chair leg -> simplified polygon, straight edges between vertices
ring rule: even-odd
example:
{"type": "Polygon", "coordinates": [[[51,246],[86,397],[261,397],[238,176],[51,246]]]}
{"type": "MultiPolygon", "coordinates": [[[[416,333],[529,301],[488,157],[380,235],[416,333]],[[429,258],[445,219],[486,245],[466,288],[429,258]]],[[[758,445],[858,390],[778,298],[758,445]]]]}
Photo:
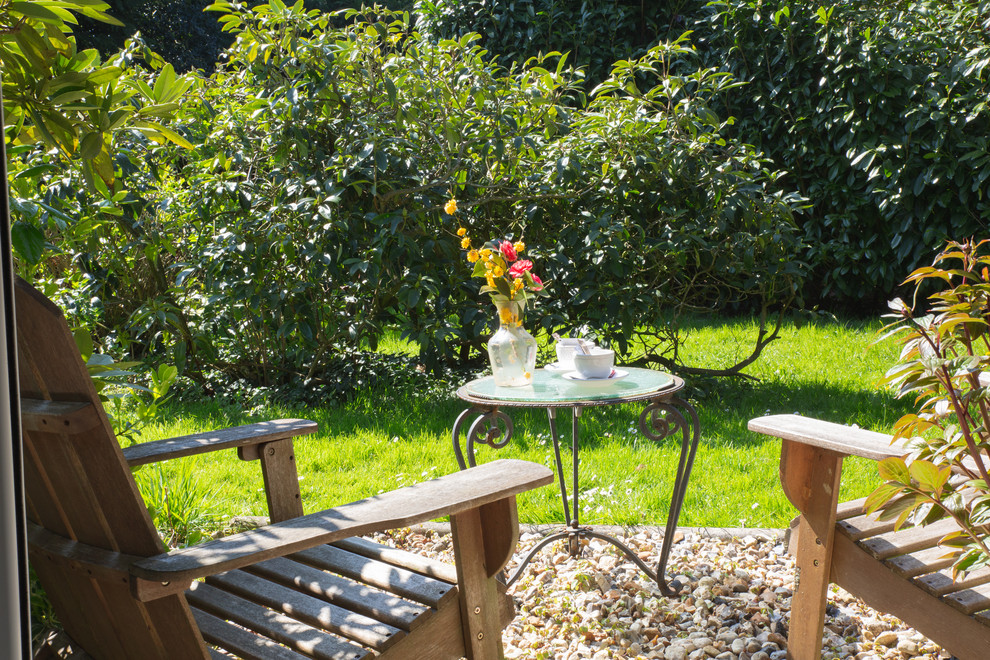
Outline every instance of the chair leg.
{"type": "Polygon", "coordinates": [[[827,589],[829,582],[829,558],[825,556],[825,544],[817,545],[814,532],[803,515],[798,526],[797,572],[795,579],[795,589],[791,602],[791,612],[788,633],[788,652],[787,657],[791,660],[820,660],[821,654],[825,613],[827,602],[827,589]],[[806,544],[803,539],[811,539],[806,544]]]}
{"type": "Polygon", "coordinates": [[[459,588],[461,592],[460,601],[465,647],[469,660],[504,660],[503,652],[498,592],[494,575],[501,567],[487,567],[485,542],[486,534],[485,526],[488,521],[479,508],[451,516],[451,526],[459,588]]]}
{"type": "Polygon", "coordinates": [[[782,448],[781,461],[781,479],[787,496],[801,512],[797,532],[795,591],[791,603],[791,614],[788,636],[788,657],[792,660],[817,660],[821,657],[822,639],[835,529],[836,513],[843,455],[826,449],[785,441],[782,448]]]}

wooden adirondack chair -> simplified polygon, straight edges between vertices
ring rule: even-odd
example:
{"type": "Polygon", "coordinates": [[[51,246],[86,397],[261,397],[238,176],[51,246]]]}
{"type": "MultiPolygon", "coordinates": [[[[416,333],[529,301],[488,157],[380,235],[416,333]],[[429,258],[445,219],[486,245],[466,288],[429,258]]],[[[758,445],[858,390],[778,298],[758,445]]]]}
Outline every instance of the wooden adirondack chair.
{"type": "Polygon", "coordinates": [[[790,551],[796,555],[797,568],[788,637],[788,657],[797,660],[817,660],[821,656],[828,583],[836,583],[875,609],[893,614],[962,660],[987,660],[990,656],[990,569],[974,571],[963,581],[954,583],[948,570],[951,562],[936,542],[956,524],[949,519],[924,527],[894,530],[894,521],[881,521],[864,513],[865,499],[838,503],[842,458],[855,455],[876,460],[908,453],[883,434],[795,415],[774,415],[750,420],[748,429],[783,439],[779,471],[784,492],[801,514],[791,525],[790,551]]]}
{"type": "Polygon", "coordinates": [[[325,511],[303,516],[291,438],[314,431],[317,425],[303,420],[278,420],[120,449],[60,310],[21,280],[16,287],[18,351],[31,563],[69,636],[92,657],[125,659],[250,658],[501,658],[501,630],[512,617],[513,605],[497,577],[518,542],[515,494],[553,481],[550,469],[529,462],[504,460],[325,511]],[[263,472],[272,524],[167,554],[131,476],[131,466],[234,447],[243,460],[259,460],[263,472]],[[456,568],[352,537],[436,518],[450,514],[456,568]]]}

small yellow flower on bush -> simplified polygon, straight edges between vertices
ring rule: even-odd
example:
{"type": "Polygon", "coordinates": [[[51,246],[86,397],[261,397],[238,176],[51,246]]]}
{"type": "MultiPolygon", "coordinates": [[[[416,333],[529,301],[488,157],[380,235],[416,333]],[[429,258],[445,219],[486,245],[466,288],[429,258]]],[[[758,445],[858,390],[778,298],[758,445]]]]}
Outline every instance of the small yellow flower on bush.
{"type": "Polygon", "coordinates": [[[468,252],[467,257],[468,262],[473,263],[477,262],[480,257],[478,250],[473,249],[468,252]]]}
{"type": "Polygon", "coordinates": [[[468,249],[471,247],[471,243],[470,238],[466,237],[464,237],[461,242],[461,248],[464,249],[468,249]]]}
{"type": "Polygon", "coordinates": [[[457,204],[455,199],[450,199],[444,207],[445,212],[449,215],[453,215],[457,210],[457,204]]]}
{"type": "Polygon", "coordinates": [[[463,227],[459,227],[457,231],[457,235],[460,237],[464,237],[467,233],[467,229],[463,227]]]}
{"type": "Polygon", "coordinates": [[[521,241],[517,241],[513,246],[517,254],[521,254],[525,249],[525,243],[521,241]]]}

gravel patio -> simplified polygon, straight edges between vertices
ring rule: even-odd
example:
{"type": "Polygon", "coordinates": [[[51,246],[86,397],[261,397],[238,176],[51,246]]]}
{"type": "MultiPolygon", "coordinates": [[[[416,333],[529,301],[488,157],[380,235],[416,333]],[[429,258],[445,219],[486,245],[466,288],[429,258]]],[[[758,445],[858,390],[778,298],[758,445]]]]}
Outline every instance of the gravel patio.
{"type": "MultiPolygon", "coordinates": [[[[682,539],[673,546],[668,572],[685,586],[679,599],[666,599],[639,569],[609,545],[591,539],[582,557],[570,558],[563,542],[542,550],[510,590],[515,599],[518,614],[503,636],[507,659],[564,660],[648,659],[681,660],[782,660],[786,654],[786,639],[795,561],[784,552],[783,532],[702,529],[677,532],[682,539]]],[[[835,585],[826,621],[825,659],[944,660],[952,656],[894,617],[875,611],[835,585]]],[[[396,530],[375,540],[452,562],[449,536],[440,525],[408,530],[396,530]]],[[[663,532],[650,528],[639,528],[617,535],[649,564],[655,564],[663,532]]],[[[511,572],[524,553],[541,539],[543,530],[522,526],[519,551],[507,567],[511,572]]]]}

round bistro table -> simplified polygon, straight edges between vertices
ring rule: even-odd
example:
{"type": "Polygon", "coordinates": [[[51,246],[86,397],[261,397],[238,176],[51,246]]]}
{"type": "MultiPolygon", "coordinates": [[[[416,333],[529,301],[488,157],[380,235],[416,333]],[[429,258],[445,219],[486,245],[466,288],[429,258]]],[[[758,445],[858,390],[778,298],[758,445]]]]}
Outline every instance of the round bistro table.
{"type": "Polygon", "coordinates": [[[675,394],[685,386],[683,380],[670,374],[649,369],[622,367],[627,375],[621,379],[601,380],[581,380],[565,378],[560,370],[536,369],[531,385],[519,387],[497,387],[490,376],[469,382],[457,391],[457,396],[471,405],[457,417],[452,433],[454,451],[461,470],[475,465],[474,449],[479,443],[499,450],[509,443],[513,430],[512,420],[503,408],[543,408],[547,410],[566,528],[546,537],[529,552],[506,584],[511,585],[540,550],[557,539],[567,538],[571,556],[580,554],[582,537],[598,538],[620,549],[669,596],[680,592],[681,584],[666,581],[665,570],[700,437],[700,421],[694,408],[675,394]],[[644,436],[655,442],[679,433],[681,437],[681,451],[659,560],[655,571],[642,561],[637,554],[616,538],[580,525],[579,508],[579,423],[583,408],[637,402],[648,402],[639,419],[639,427],[644,436]],[[562,408],[572,409],[572,493],[569,501],[556,422],[557,410],[562,408]],[[462,427],[473,417],[466,434],[463,451],[461,444],[462,427]]]}

